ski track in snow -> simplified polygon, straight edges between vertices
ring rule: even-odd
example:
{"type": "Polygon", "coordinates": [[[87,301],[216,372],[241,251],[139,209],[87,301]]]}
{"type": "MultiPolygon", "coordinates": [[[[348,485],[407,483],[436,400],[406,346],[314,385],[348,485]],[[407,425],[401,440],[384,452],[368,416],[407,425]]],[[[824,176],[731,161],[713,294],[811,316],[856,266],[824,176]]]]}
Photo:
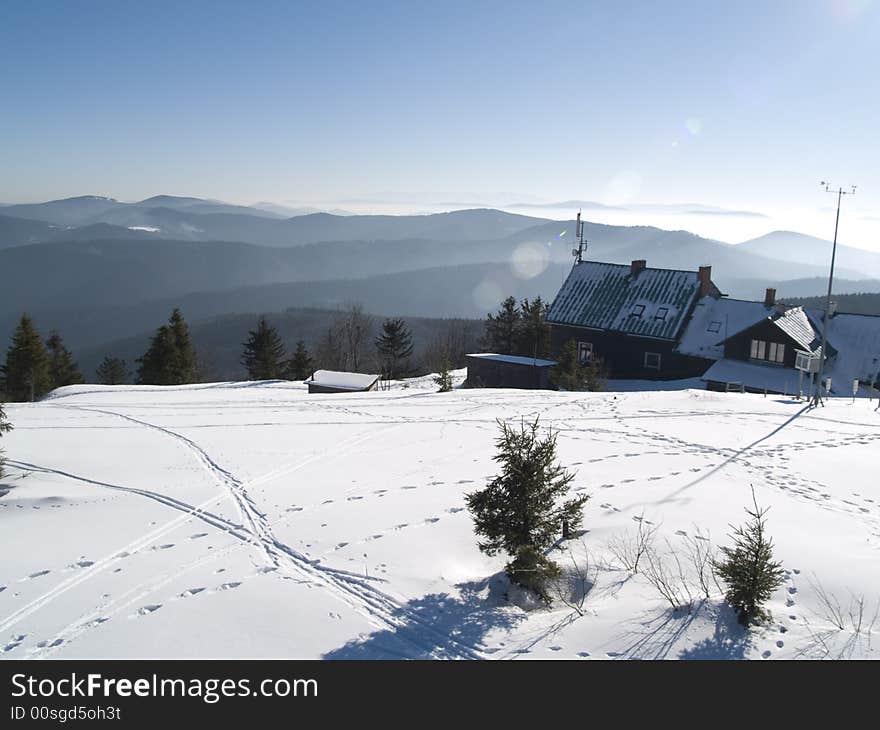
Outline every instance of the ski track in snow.
{"type": "MultiPolygon", "coordinates": [[[[444,649],[443,654],[452,658],[482,658],[477,650],[442,634],[417,617],[402,604],[357,574],[321,565],[276,538],[266,515],[258,509],[248,494],[245,485],[215,461],[194,441],[169,429],[113,411],[80,406],[52,404],[58,407],[118,417],[143,427],[153,429],[177,440],[193,452],[201,465],[210,472],[231,496],[247,526],[233,525],[215,516],[212,521],[201,509],[147,491],[116,487],[124,491],[152,498],[176,509],[186,510],[186,514],[198,517],[240,539],[242,529],[263,552],[267,562],[277,568],[290,571],[317,582],[369,619],[385,628],[396,629],[405,624],[407,619],[427,633],[443,638],[444,649]]],[[[94,565],[92,570],[74,578],[38,599],[27,607],[0,622],[0,632],[6,631],[19,621],[106,567],[109,560],[105,558],[94,565]]],[[[290,473],[322,457],[315,456],[292,466],[282,466],[254,480],[252,484],[268,481],[290,473]]],[[[344,442],[340,445],[350,449],[374,437],[381,432],[374,432],[344,442]]],[[[166,528],[158,533],[151,533],[151,543],[171,530],[166,528]]],[[[115,486],[84,479],[100,486],[115,486]]],[[[410,632],[406,632],[407,640],[414,641],[410,632]]],[[[135,543],[125,547],[129,552],[135,543]]],[[[429,645],[419,645],[421,651],[429,645]]],[[[56,471],[63,476],[73,476],[56,471]]]]}
{"type": "MultiPolygon", "coordinates": [[[[295,580],[320,586],[336,599],[344,602],[378,628],[388,630],[412,645],[417,654],[448,658],[523,658],[581,617],[577,612],[567,613],[503,648],[487,648],[450,637],[364,576],[324,565],[320,561],[339,550],[359,547],[389,534],[432,525],[463,510],[461,503],[435,508],[427,518],[388,525],[330,547],[314,560],[279,539],[273,529],[299,516],[345,500],[359,504],[386,496],[388,489],[362,491],[355,486],[328,500],[296,506],[272,521],[248,492],[250,487],[271,482],[328,457],[343,455],[379,435],[409,424],[427,422],[424,415],[379,414],[336,404],[325,408],[362,419],[344,424],[382,427],[339,441],[333,449],[283,463],[246,483],[240,480],[194,440],[171,429],[112,410],[52,402],[48,406],[124,419],[137,427],[154,430],[184,446],[223,492],[196,506],[153,490],[108,483],[41,465],[9,459],[8,464],[19,469],[50,474],[153,501],[180,514],[97,560],[78,560],[65,567],[74,573],[1,621],[0,634],[98,574],[142,551],[173,549],[175,543],[161,543],[162,538],[194,519],[235,539],[226,546],[156,574],[111,598],[108,594],[61,629],[27,650],[29,658],[45,658],[109,621],[121,618],[143,620],[174,601],[199,599],[213,593],[237,589],[246,578],[209,585],[195,584],[165,599],[151,597],[185,575],[246,545],[256,548],[265,564],[254,571],[253,578],[275,571],[295,580]],[[208,510],[227,499],[234,503],[240,522],[234,522],[208,510]],[[417,631],[398,631],[406,626],[417,631]]],[[[692,410],[641,410],[632,414],[621,413],[621,405],[637,394],[619,393],[600,402],[542,399],[517,403],[517,415],[497,416],[508,403],[503,399],[460,397],[466,407],[429,422],[446,425],[470,424],[493,430],[497,418],[513,423],[545,416],[559,406],[576,404],[582,415],[565,414],[552,425],[561,438],[590,438],[613,445],[626,445],[631,451],[584,459],[584,465],[644,457],[697,457],[706,463],[675,472],[639,473],[637,478],[589,486],[592,496],[625,494],[631,483],[674,483],[672,490],[657,496],[656,504],[676,500],[707,477],[732,465],[786,496],[866,522],[876,529],[880,514],[880,502],[853,492],[854,499],[832,497],[827,486],[794,470],[790,462],[801,451],[872,445],[880,441],[880,426],[827,417],[814,410],[799,414],[798,429],[823,435],[821,439],[789,441],[773,445],[764,443],[793,420],[763,411],[732,411],[726,414],[692,410]],[[767,435],[742,448],[717,446],[643,428],[643,419],[691,419],[710,415],[719,420],[749,417],[767,427],[767,435]],[[858,428],[859,432],[828,435],[828,424],[858,428]],[[492,413],[493,417],[478,418],[479,411],[492,413]]],[[[766,659],[785,646],[786,623],[781,623],[770,638],[774,646],[759,653],[766,659]]],[[[646,502],[615,506],[606,500],[599,508],[616,512],[645,507],[646,502]]],[[[11,652],[23,644],[27,635],[13,635],[0,652],[11,652]]],[[[38,571],[20,579],[24,581],[52,573],[59,568],[38,571]]],[[[793,608],[797,588],[791,585],[788,606],[793,608]]],[[[607,651],[607,659],[625,656],[627,652],[607,651]]],[[[585,658],[602,652],[578,651],[577,656],[585,658]]],[[[421,398],[428,394],[416,393],[396,399],[421,398]]],[[[209,533],[195,533],[188,538],[197,540],[209,533]]],[[[786,581],[793,581],[792,571],[786,571],[786,581]]],[[[426,486],[445,484],[438,480],[426,486]]]]}

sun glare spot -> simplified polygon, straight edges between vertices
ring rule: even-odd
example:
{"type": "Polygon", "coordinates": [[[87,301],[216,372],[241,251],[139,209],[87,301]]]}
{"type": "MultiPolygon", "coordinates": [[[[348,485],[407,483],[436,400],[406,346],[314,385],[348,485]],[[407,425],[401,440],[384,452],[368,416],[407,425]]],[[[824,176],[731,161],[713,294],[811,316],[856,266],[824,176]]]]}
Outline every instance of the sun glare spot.
{"type": "Polygon", "coordinates": [[[686,120],[685,125],[689,133],[694,136],[699,135],[702,131],[702,122],[699,118],[691,117],[686,120]]]}
{"type": "Polygon", "coordinates": [[[515,276],[521,279],[531,279],[542,273],[547,268],[549,261],[549,253],[545,247],[535,243],[524,243],[517,247],[511,256],[511,268],[515,276]]]}

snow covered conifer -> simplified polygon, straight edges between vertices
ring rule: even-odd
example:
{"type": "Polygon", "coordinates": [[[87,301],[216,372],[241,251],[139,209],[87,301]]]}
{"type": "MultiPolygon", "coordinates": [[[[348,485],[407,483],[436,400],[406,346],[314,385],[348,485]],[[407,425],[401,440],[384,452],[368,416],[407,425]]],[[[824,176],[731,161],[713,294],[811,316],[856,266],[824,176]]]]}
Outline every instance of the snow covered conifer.
{"type": "Polygon", "coordinates": [[[125,361],[115,357],[105,356],[97,368],[96,373],[99,383],[106,385],[115,385],[124,383],[129,375],[125,361]]]}
{"type": "Polygon", "coordinates": [[[734,547],[721,547],[723,558],[715,562],[715,569],[727,588],[725,598],[729,605],[736,610],[740,624],[747,626],[767,620],[771,617],[764,607],[774,591],[782,584],[784,574],[780,563],[772,559],[772,540],[766,536],[764,516],[768,510],[758,507],[753,491],[754,510],[745,508],[751,519],[745,526],[735,528],[732,536],[734,547]]]}
{"type": "Polygon", "coordinates": [[[279,378],[283,376],[285,348],[282,341],[276,329],[267,323],[265,316],[261,316],[258,321],[257,328],[249,332],[249,338],[243,345],[242,362],[251,380],[266,380],[279,378]]]}
{"type": "Polygon", "coordinates": [[[70,351],[65,346],[60,335],[57,331],[53,331],[46,342],[48,354],[48,365],[52,389],[68,385],[85,383],[84,378],[70,351]]]}
{"type": "Polygon", "coordinates": [[[544,601],[549,603],[548,584],[559,572],[559,567],[546,556],[546,551],[559,537],[565,524],[569,530],[577,528],[582,523],[582,509],[589,495],[565,499],[574,475],[556,462],[556,434],[551,431],[542,439],[538,433],[539,423],[538,419],[528,425],[523,420],[518,430],[499,420],[501,434],[495,443],[498,451],[493,459],[501,464],[502,470],[485,489],[466,495],[467,504],[474,520],[476,534],[483,538],[478,544],[481,551],[489,555],[505,553],[512,558],[505,568],[511,581],[532,591],[544,601]]]}
{"type": "Polygon", "coordinates": [[[8,350],[4,372],[6,398],[10,401],[32,401],[38,399],[52,388],[48,357],[45,346],[31,319],[27,314],[23,314],[14,333],[8,350]]]}

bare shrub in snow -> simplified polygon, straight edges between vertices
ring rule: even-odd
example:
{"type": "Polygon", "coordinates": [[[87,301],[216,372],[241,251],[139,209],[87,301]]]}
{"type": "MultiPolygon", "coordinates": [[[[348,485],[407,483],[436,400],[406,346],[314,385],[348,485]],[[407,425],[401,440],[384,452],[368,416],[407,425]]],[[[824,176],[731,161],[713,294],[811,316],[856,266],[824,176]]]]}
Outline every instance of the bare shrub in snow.
{"type": "Polygon", "coordinates": [[[695,536],[684,536],[684,552],[693,572],[693,578],[704,599],[709,599],[716,594],[723,594],[724,590],[719,581],[715,568],[716,558],[715,551],[708,534],[703,535],[697,527],[695,536]]]}
{"type": "Polygon", "coordinates": [[[613,536],[607,545],[608,550],[626,571],[634,575],[638,573],[643,559],[653,548],[654,542],[659,526],[645,521],[643,512],[639,517],[634,518],[638,525],[635,531],[628,530],[621,534],[613,536]]]}
{"type": "Polygon", "coordinates": [[[693,608],[696,601],[694,582],[686,567],[687,563],[682,561],[681,557],[667,540],[666,544],[667,550],[661,553],[652,547],[647,550],[643,556],[645,563],[642,572],[645,578],[670,605],[673,610],[686,609],[689,613],[693,608]]]}
{"type": "Polygon", "coordinates": [[[596,570],[594,562],[585,542],[581,539],[577,556],[569,544],[566,549],[568,558],[560,567],[560,573],[552,580],[549,591],[552,598],[576,612],[580,617],[585,614],[584,606],[588,595],[596,583],[596,570]]]}
{"type": "Polygon", "coordinates": [[[878,600],[872,612],[864,596],[850,592],[845,608],[836,594],[827,591],[815,577],[810,583],[820,604],[818,610],[812,612],[827,624],[831,624],[832,629],[813,627],[805,617],[804,621],[813,644],[808,649],[824,658],[848,659],[858,650],[870,649],[873,633],[880,614],[880,600],[878,600]]]}

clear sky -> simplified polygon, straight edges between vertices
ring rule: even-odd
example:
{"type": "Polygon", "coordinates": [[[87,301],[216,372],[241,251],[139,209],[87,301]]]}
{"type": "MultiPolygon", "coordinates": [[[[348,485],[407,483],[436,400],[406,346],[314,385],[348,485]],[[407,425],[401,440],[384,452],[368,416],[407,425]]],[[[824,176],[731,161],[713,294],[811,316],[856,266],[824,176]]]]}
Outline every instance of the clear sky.
{"type": "MultiPolygon", "coordinates": [[[[766,214],[749,222],[756,229],[784,226],[829,238],[833,229],[832,196],[819,194],[819,180],[860,187],[842,219],[841,239],[880,251],[880,0],[767,0],[652,2],[222,2],[44,2],[3,2],[0,32],[0,201],[10,204],[92,193],[131,201],[161,193],[212,197],[236,202],[276,201],[291,204],[334,201],[341,207],[440,207],[446,202],[510,203],[591,200],[613,205],[700,204],[766,214]]],[[[730,241],[746,218],[716,216],[712,224],[730,241]]]]}

